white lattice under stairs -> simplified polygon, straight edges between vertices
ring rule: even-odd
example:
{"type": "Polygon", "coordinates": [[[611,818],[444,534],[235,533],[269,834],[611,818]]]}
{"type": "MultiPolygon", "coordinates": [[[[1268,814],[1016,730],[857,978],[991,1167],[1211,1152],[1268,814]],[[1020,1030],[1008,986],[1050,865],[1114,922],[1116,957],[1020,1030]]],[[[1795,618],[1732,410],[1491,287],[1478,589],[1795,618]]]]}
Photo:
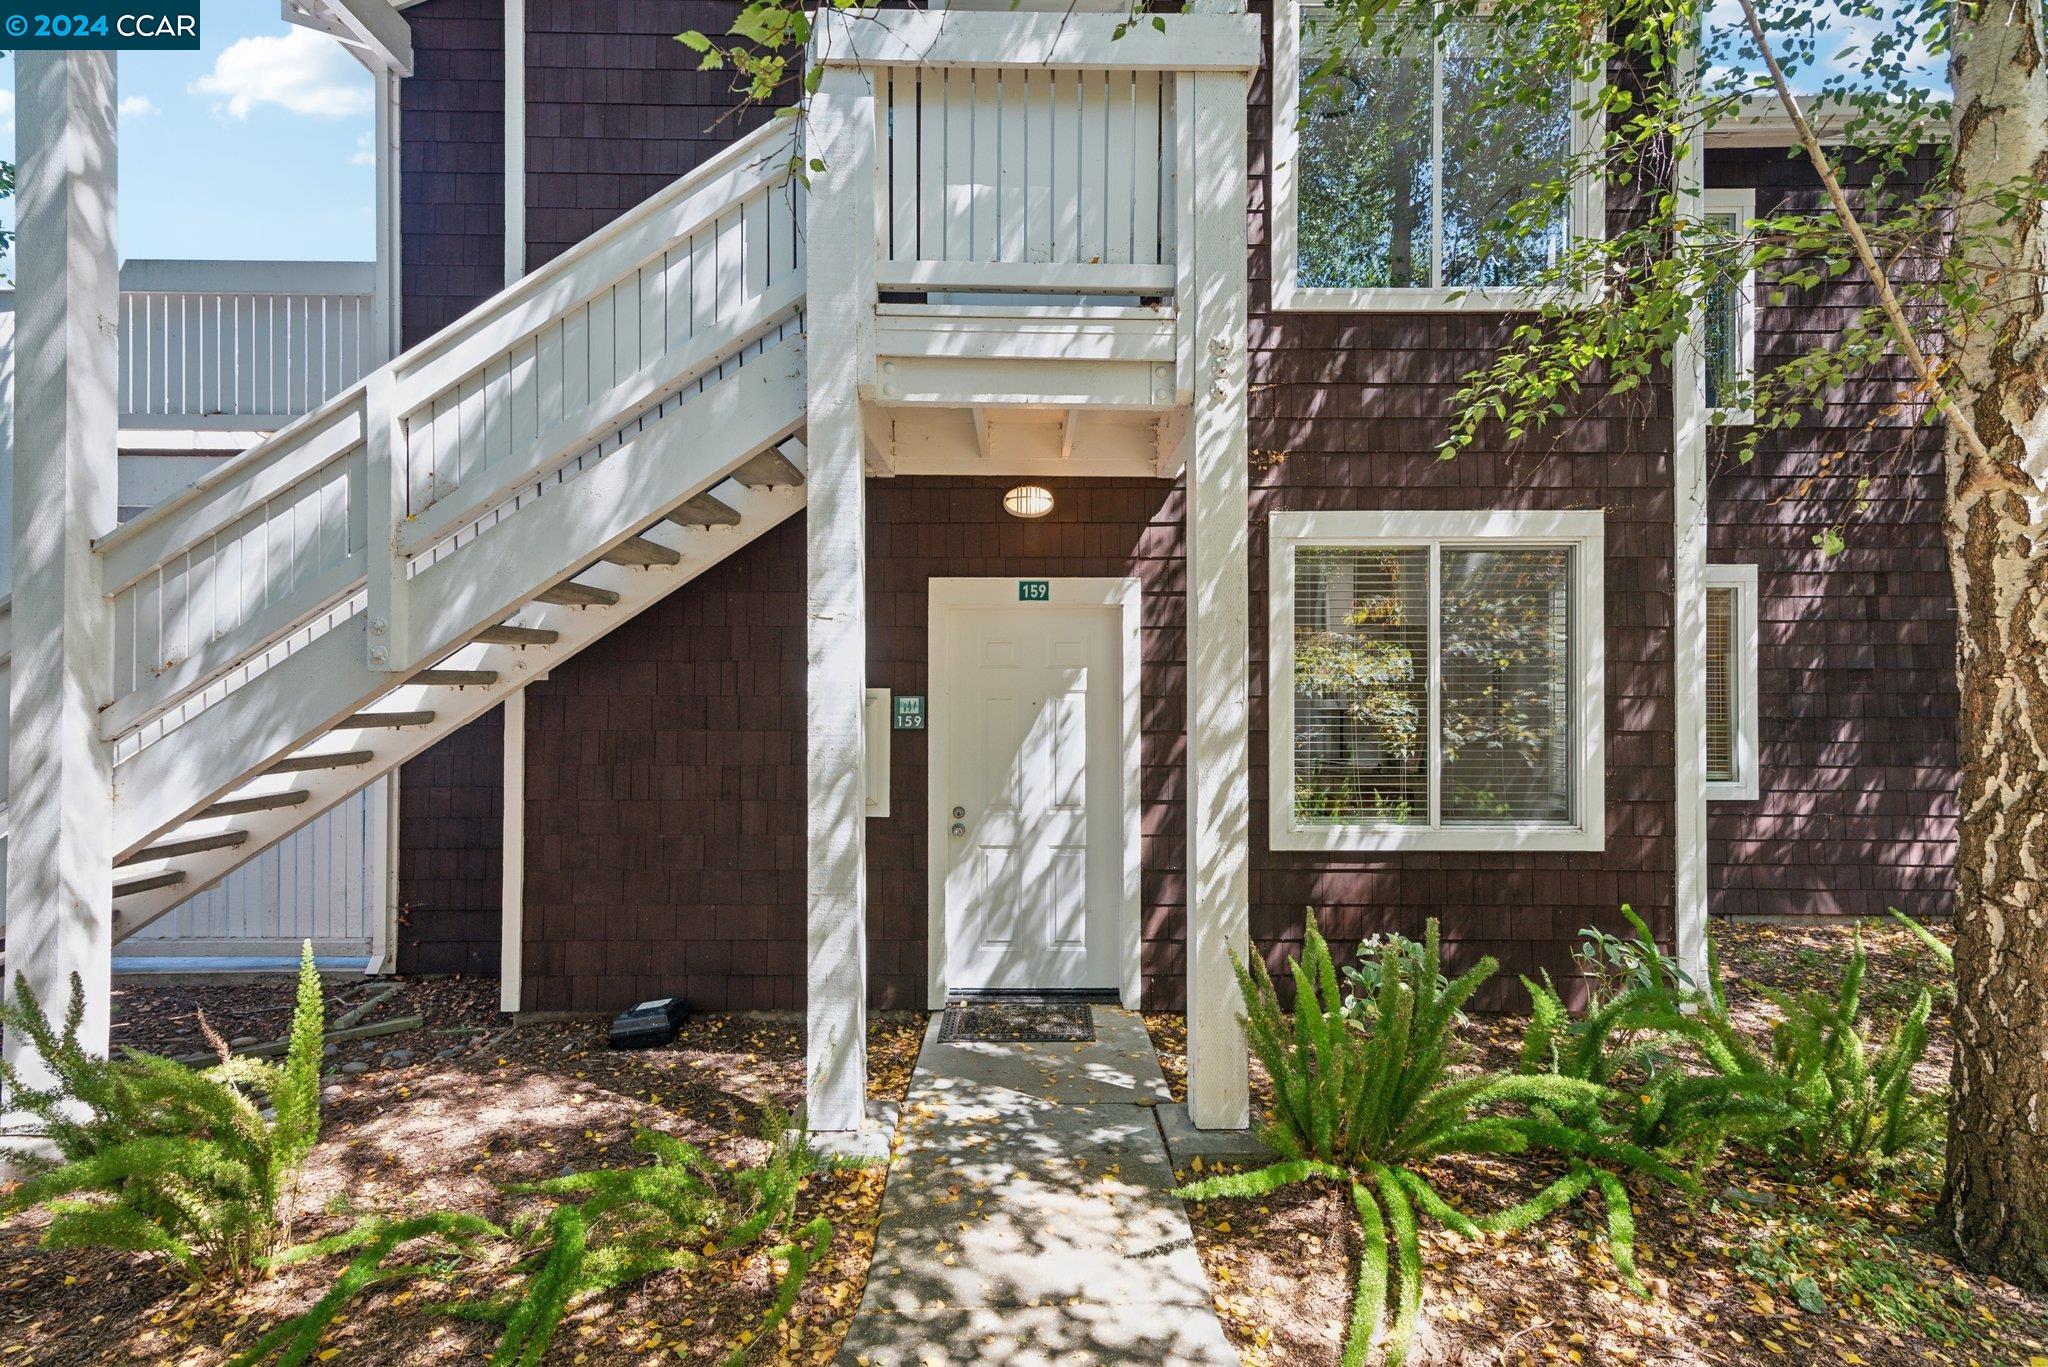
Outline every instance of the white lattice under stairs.
{"type": "Polygon", "coordinates": [[[789,178],[787,124],[756,134],[178,497],[106,538],[100,548],[117,630],[115,675],[102,735],[115,749],[116,940],[132,933],[729,555],[804,505],[803,187],[789,178]]]}

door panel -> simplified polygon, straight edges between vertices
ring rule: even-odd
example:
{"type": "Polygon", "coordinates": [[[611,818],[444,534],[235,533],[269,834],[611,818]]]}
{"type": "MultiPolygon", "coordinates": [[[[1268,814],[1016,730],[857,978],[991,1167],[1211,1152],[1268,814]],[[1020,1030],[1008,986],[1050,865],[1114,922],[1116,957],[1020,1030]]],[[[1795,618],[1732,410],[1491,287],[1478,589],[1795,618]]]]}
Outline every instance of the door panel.
{"type": "Polygon", "coordinates": [[[933,775],[932,799],[949,815],[959,807],[962,831],[933,854],[945,862],[946,985],[950,990],[1115,988],[1117,929],[1122,864],[1118,612],[1109,608],[1020,604],[1013,607],[945,607],[940,622],[951,696],[933,699],[947,734],[948,773],[933,775]]]}

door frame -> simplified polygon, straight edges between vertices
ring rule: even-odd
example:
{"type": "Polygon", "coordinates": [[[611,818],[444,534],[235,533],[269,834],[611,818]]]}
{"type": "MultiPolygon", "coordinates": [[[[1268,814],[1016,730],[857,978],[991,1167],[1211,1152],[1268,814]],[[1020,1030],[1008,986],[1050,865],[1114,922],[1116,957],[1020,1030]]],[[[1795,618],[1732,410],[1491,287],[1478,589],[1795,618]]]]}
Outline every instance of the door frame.
{"type": "MultiPolygon", "coordinates": [[[[1140,635],[1142,584],[1136,577],[1047,577],[1050,607],[1096,607],[1116,614],[1121,696],[1117,771],[1121,886],[1117,910],[1118,976],[1122,1006],[1136,1010],[1142,1002],[1140,891],[1141,686],[1140,635]]],[[[928,581],[927,656],[930,695],[926,776],[928,934],[928,1007],[942,1009],[946,1000],[947,935],[945,897],[948,814],[939,799],[940,779],[948,770],[953,698],[956,686],[941,624],[952,609],[977,608],[1029,611],[1035,605],[1018,599],[1019,576],[999,577],[933,577],[928,581]]],[[[1091,776],[1091,803],[1096,789],[1091,776]]]]}

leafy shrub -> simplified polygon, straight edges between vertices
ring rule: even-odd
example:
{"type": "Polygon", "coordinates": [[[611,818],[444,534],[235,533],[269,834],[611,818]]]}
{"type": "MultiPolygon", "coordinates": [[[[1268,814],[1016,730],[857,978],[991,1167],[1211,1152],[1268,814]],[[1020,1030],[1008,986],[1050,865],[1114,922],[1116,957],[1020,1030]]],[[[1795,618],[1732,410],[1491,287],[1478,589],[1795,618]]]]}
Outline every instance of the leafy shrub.
{"type": "Polygon", "coordinates": [[[1619,909],[1634,933],[1628,937],[1618,936],[1590,926],[1579,931],[1582,944],[1575,954],[1595,985],[1595,1001],[1628,991],[1663,992],[1679,996],[1697,991],[1697,986],[1676,961],[1660,951],[1644,920],[1626,903],[1619,909]]]}
{"type": "MultiPolygon", "coordinates": [[[[1356,962],[1344,966],[1341,973],[1346,989],[1342,1002],[1343,1013],[1355,1022],[1366,1024],[1372,1020],[1377,1007],[1382,974],[1382,964],[1389,950],[1400,956],[1415,960],[1420,964],[1427,961],[1428,946],[1396,933],[1367,936],[1359,943],[1356,962]]],[[[1447,992],[1450,984],[1439,968],[1434,968],[1436,992],[1447,992]]],[[[1461,1025],[1465,1018],[1462,1012],[1456,1012],[1454,1018],[1461,1025]]]]}
{"type": "Polygon", "coordinates": [[[1633,1206],[1620,1174],[1628,1167],[1653,1172],[1695,1196],[1701,1174],[1731,1138],[1766,1139],[1794,1119],[1781,1080],[1746,1068],[1726,1046],[1724,1021],[1701,1019],[1702,998],[1675,964],[1659,950],[1644,923],[1624,906],[1636,934],[1630,940],[1584,932],[1602,946],[1601,962],[1616,971],[1584,1015],[1575,1019],[1547,975],[1541,983],[1522,978],[1533,1005],[1520,1056],[1523,1072],[1577,1079],[1603,1088],[1602,1100],[1545,1104],[1554,1119],[1574,1131],[1601,1136],[1666,1163],[1679,1175],[1574,1154],[1562,1176],[1529,1204],[1545,1210],[1557,1208],[1596,1191],[1607,1209],[1610,1249],[1618,1270],[1637,1292],[1647,1292],[1634,1267],[1633,1206]]]}
{"type": "Polygon", "coordinates": [[[1805,1167],[1858,1168],[1877,1158],[1893,1158],[1937,1136],[1934,1108],[1912,1088],[1912,1071],[1925,1055],[1933,993],[1923,986],[1909,1009],[1893,1025],[1881,1044],[1863,1018],[1862,994],[1868,959],[1858,930],[1847,970],[1834,994],[1810,988],[1794,993],[1758,988],[1783,1016],[1773,1027],[1769,1053],[1744,1059],[1751,1071],[1766,1070],[1780,1079],[1796,1115],[1776,1140],[1777,1152],[1805,1167]]]}
{"type": "Polygon", "coordinates": [[[725,1359],[731,1367],[792,1309],[805,1277],[829,1247],[834,1229],[823,1216],[797,1225],[796,1204],[803,1182],[818,1166],[804,1133],[788,1133],[788,1115],[770,1106],[763,1127],[774,1146],[762,1165],[723,1175],[695,1147],[657,1131],[636,1130],[634,1147],[654,1160],[643,1166],[589,1171],[505,1188],[509,1195],[548,1197],[552,1208],[503,1228],[474,1216],[445,1211],[398,1219],[371,1215],[340,1235],[289,1251],[280,1263],[350,1252],[356,1254],[329,1291],[308,1311],[270,1330],[235,1360],[236,1367],[251,1367],[276,1355],[280,1367],[303,1364],[351,1297],[381,1285],[422,1275],[447,1277],[466,1260],[486,1255],[489,1241],[515,1245],[516,1285],[496,1298],[439,1302],[435,1310],[501,1327],[490,1361],[495,1367],[532,1367],[544,1358],[563,1318],[576,1302],[672,1269],[687,1269],[773,1238],[768,1257],[786,1263],[775,1300],[751,1336],[725,1359]],[[403,1250],[412,1261],[390,1263],[403,1250]]]}
{"type": "Polygon", "coordinates": [[[61,1028],[54,1028],[24,980],[17,978],[17,1003],[0,1009],[0,1027],[24,1034],[55,1080],[48,1089],[31,1086],[3,1064],[0,1073],[16,1107],[35,1122],[9,1134],[42,1136],[57,1156],[23,1155],[27,1179],[0,1200],[0,1217],[40,1205],[52,1216],[41,1243],[46,1247],[98,1246],[164,1255],[195,1282],[218,1277],[245,1279],[287,1238],[286,1203],[296,1173],[318,1138],[319,1068],[325,1022],[321,988],[309,943],[303,947],[288,1048],[282,1064],[230,1055],[209,1027],[206,1032],[223,1062],[203,1070],[131,1050],[119,1059],[100,1059],[81,1048],[76,1039],[84,1008],[83,984],[73,975],[70,1004],[61,1028]]]}
{"type": "Polygon", "coordinates": [[[1527,1202],[1478,1220],[1450,1205],[1423,1175],[1425,1165],[1446,1155],[1515,1152],[1545,1146],[1614,1166],[1670,1172],[1652,1156],[1557,1118],[1600,1107],[1608,1092],[1597,1084],[1563,1076],[1486,1073],[1452,1079],[1448,1072],[1459,1050],[1454,1034],[1460,1008],[1497,967],[1490,958],[1448,983],[1441,972],[1438,924],[1431,920],[1419,955],[1390,942],[1381,945],[1369,1026],[1345,1014],[1331,953],[1310,916],[1303,955],[1291,964],[1297,1004],[1290,1023],[1262,963],[1235,963],[1249,1044],[1274,1081],[1274,1110],[1261,1136],[1283,1157],[1263,1169],[1204,1180],[1180,1189],[1182,1198],[1260,1197],[1298,1181],[1325,1180],[1346,1185],[1362,1226],[1362,1251],[1343,1357],[1346,1367],[1364,1363],[1380,1338],[1390,1288],[1399,1295],[1385,1353],[1388,1364],[1402,1363],[1413,1341],[1421,1297],[1418,1221],[1423,1215],[1462,1235],[1523,1228],[1546,1211],[1527,1202]]]}

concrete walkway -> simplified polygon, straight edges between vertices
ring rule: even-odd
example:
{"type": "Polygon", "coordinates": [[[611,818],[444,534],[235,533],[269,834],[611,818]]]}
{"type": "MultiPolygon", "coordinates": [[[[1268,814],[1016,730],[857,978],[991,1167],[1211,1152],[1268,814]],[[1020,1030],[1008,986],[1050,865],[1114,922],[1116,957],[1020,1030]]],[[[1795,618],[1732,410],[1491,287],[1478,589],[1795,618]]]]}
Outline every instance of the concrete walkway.
{"type": "Polygon", "coordinates": [[[903,1110],[866,1291],[838,1361],[863,1367],[951,1364],[1237,1364],[1216,1315],[1153,1111],[1169,1096],[1141,1020],[1129,1011],[1095,1007],[1096,1041],[1085,1044],[940,1044],[938,1017],[932,1018],[903,1110]]]}

